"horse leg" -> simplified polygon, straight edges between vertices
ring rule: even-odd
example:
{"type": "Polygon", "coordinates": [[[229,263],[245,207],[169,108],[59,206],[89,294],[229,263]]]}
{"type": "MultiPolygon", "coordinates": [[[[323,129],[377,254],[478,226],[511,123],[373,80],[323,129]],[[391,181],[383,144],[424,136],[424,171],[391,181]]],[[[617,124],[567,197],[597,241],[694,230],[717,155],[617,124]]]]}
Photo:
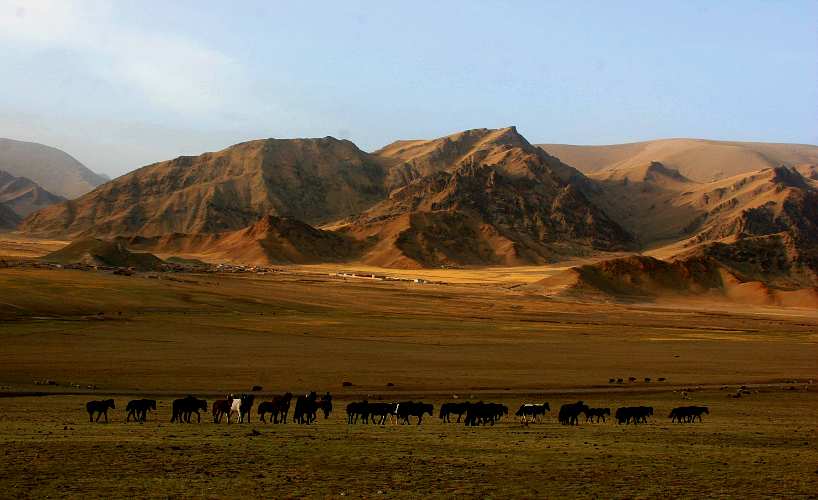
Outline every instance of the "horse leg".
{"type": "Polygon", "coordinates": [[[93,411],[88,411],[89,415],[89,420],[92,424],[94,422],[93,417],[93,411]]]}

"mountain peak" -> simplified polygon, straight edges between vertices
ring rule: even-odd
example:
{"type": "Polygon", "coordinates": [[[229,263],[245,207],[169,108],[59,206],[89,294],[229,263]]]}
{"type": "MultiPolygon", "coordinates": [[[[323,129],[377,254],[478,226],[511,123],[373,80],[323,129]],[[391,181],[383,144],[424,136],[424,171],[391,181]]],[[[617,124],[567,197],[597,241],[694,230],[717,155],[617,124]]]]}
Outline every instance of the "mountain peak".
{"type": "Polygon", "coordinates": [[[28,178],[52,193],[69,198],[77,197],[95,188],[107,180],[93,172],[67,153],[53,147],[31,142],[0,138],[0,163],[6,171],[15,176],[28,178]]]}
{"type": "Polygon", "coordinates": [[[797,169],[782,165],[777,167],[772,168],[772,181],[784,187],[790,187],[803,189],[808,188],[808,184],[806,180],[797,169]]]}

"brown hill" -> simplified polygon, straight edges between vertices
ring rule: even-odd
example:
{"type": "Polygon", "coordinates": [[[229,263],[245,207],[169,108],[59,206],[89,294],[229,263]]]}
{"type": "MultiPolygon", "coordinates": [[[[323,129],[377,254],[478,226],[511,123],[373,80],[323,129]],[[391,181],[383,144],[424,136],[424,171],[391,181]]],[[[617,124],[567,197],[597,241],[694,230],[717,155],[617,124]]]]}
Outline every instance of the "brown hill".
{"type": "Polygon", "coordinates": [[[125,267],[132,267],[143,271],[159,269],[164,262],[151,253],[138,253],[129,251],[122,242],[117,242],[92,238],[87,238],[75,241],[63,248],[42,257],[43,261],[62,264],[82,264],[98,266],[125,267]]]}
{"type": "Polygon", "coordinates": [[[781,166],[805,167],[818,165],[818,146],[810,145],[724,141],[717,141],[697,139],[665,139],[635,143],[600,146],[586,146],[555,144],[540,144],[542,148],[574,167],[587,174],[607,170],[619,169],[659,162],[668,167],[695,181],[708,182],[754,171],[781,166]]]}
{"type": "Polygon", "coordinates": [[[672,261],[665,261],[645,256],[632,256],[571,268],[527,287],[529,289],[550,295],[602,301],[711,300],[717,299],[752,304],[818,308],[818,289],[813,286],[801,286],[793,288],[784,288],[762,281],[758,281],[724,266],[718,259],[700,255],[672,261]]]}
{"type": "MultiPolygon", "coordinates": [[[[660,254],[667,257],[699,244],[716,241],[729,242],[747,236],[757,236],[777,233],[801,226],[812,218],[810,201],[814,196],[818,183],[801,175],[797,169],[777,167],[708,183],[693,182],[656,161],[648,165],[602,171],[589,175],[595,186],[589,191],[591,199],[636,236],[643,248],[667,247],[660,254]]],[[[809,226],[798,230],[802,241],[812,230],[809,226]]]]}
{"type": "Polygon", "coordinates": [[[690,181],[674,170],[655,162],[647,165],[601,171],[590,176],[596,187],[591,197],[627,229],[634,233],[643,245],[653,247],[650,253],[667,261],[638,257],[600,263],[573,271],[567,276],[552,277],[544,282],[557,290],[593,290],[608,297],[692,295],[709,291],[736,300],[765,304],[809,305],[818,303],[818,190],[814,181],[802,175],[803,169],[780,167],[767,169],[708,183],[690,181]]]}
{"type": "Polygon", "coordinates": [[[701,209],[684,200],[680,201],[688,192],[698,189],[699,185],[683,176],[678,171],[670,169],[658,162],[652,162],[648,164],[613,170],[605,170],[588,175],[596,188],[587,190],[590,198],[610,216],[636,237],[642,246],[649,246],[664,241],[675,241],[688,235],[685,231],[691,222],[702,213],[701,209]]]}
{"type": "Polygon", "coordinates": [[[30,179],[51,193],[68,198],[73,198],[83,195],[108,179],[93,172],[67,153],[55,148],[35,143],[0,138],[0,169],[16,176],[30,179]]]}
{"type": "Polygon", "coordinates": [[[65,200],[65,198],[53,194],[47,191],[34,182],[24,177],[16,177],[4,171],[0,170],[0,203],[13,210],[16,214],[22,218],[42,208],[65,200]]]}
{"type": "Polygon", "coordinates": [[[229,232],[214,234],[196,234],[192,235],[176,234],[148,238],[142,237],[133,237],[127,240],[128,247],[155,251],[159,253],[188,255],[211,261],[230,262],[252,265],[291,264],[303,264],[327,262],[341,262],[351,260],[359,256],[362,250],[362,244],[333,232],[317,229],[294,218],[286,217],[266,216],[247,228],[229,232]]]}
{"type": "Polygon", "coordinates": [[[47,208],[29,217],[22,225],[22,230],[33,236],[77,237],[81,235],[112,236],[218,233],[247,227],[266,214],[288,215],[312,223],[327,222],[362,211],[385,196],[385,171],[378,159],[361,151],[353,143],[328,137],[323,139],[259,140],[238,144],[221,151],[193,157],[183,157],[147,166],[105,184],[80,198],[47,208]]]}
{"type": "Polygon", "coordinates": [[[671,294],[697,294],[724,287],[718,263],[706,258],[694,258],[671,262],[667,262],[646,256],[632,256],[627,258],[614,259],[575,268],[578,278],[577,287],[595,290],[614,296],[634,297],[643,296],[650,297],[671,294]]]}
{"type": "Polygon", "coordinates": [[[365,257],[365,262],[375,265],[404,267],[429,266],[545,263],[567,256],[583,255],[595,251],[613,251],[630,248],[634,242],[631,236],[586,198],[583,189],[588,179],[529,143],[512,127],[498,130],[473,130],[431,141],[396,142],[376,154],[404,162],[405,171],[421,176],[363,214],[335,227],[359,239],[372,238],[378,242],[365,257]]]}

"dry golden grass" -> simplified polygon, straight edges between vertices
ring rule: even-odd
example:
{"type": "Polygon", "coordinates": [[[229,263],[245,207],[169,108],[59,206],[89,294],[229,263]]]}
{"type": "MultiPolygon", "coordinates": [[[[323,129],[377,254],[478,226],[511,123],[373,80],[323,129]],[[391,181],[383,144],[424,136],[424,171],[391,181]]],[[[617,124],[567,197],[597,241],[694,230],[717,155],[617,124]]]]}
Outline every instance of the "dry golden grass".
{"type": "Polygon", "coordinates": [[[432,285],[339,279],[317,274],[279,273],[268,275],[162,275],[162,279],[116,276],[91,271],[0,270],[0,333],[4,338],[0,381],[24,385],[39,377],[117,389],[167,390],[242,389],[258,383],[273,389],[336,388],[347,379],[363,390],[382,388],[390,381],[403,390],[466,390],[474,388],[527,390],[606,384],[609,377],[666,377],[673,384],[734,383],[795,378],[815,378],[818,353],[813,335],[818,328],[815,311],[743,308],[742,312],[714,309],[702,311],[658,306],[568,303],[492,285],[432,285]],[[790,315],[770,315],[771,310],[790,315]]]}
{"type": "Polygon", "coordinates": [[[0,236],[0,259],[5,258],[34,258],[39,257],[60,249],[68,245],[69,241],[39,239],[31,238],[14,233],[5,233],[0,236]]]}

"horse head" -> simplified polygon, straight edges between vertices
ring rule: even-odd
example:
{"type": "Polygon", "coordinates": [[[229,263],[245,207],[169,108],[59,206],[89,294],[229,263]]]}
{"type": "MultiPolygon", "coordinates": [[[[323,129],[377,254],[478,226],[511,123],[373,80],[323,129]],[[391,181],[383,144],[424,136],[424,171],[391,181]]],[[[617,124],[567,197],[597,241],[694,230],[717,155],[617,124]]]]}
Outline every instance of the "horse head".
{"type": "Polygon", "coordinates": [[[115,409],[115,403],[113,399],[109,399],[104,402],[106,406],[112,409],[115,409]]]}
{"type": "Polygon", "coordinates": [[[207,411],[207,407],[208,408],[206,400],[198,400],[197,403],[199,409],[203,411],[207,411]]]}

